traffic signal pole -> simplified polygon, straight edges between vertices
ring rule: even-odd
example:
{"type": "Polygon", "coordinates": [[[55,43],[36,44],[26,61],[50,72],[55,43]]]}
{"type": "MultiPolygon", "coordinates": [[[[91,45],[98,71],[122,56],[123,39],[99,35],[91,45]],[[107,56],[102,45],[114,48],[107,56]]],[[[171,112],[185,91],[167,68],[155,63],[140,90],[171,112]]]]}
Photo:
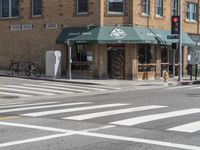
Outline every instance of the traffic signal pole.
{"type": "Polygon", "coordinates": [[[179,6],[180,6],[179,14],[180,16],[180,27],[179,42],[179,70],[178,81],[182,81],[183,70],[182,69],[182,62],[183,64],[182,59],[182,0],[179,0],[180,4],[179,6]]]}

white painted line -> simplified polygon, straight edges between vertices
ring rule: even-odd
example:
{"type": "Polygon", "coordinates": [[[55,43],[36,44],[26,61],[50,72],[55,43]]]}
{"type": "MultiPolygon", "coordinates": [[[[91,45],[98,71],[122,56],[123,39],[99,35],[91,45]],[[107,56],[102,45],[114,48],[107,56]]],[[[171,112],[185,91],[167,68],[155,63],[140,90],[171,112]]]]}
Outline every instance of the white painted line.
{"type": "MultiPolygon", "coordinates": [[[[33,92],[38,93],[40,92],[36,92],[37,90],[46,92],[50,92],[57,93],[66,94],[71,93],[73,92],[69,92],[57,90],[53,90],[41,88],[36,87],[34,88],[35,87],[23,86],[10,85],[6,85],[4,86],[11,88],[9,87],[13,88],[26,89],[32,90],[36,90],[36,91],[33,92]]],[[[50,95],[51,94],[52,96],[52,93],[49,93],[45,95],[50,95]]]]}
{"type": "Polygon", "coordinates": [[[9,142],[0,144],[0,148],[12,146],[17,145],[28,143],[36,142],[46,140],[57,138],[62,137],[69,136],[75,134],[74,132],[70,132],[68,133],[57,134],[46,136],[40,137],[28,139],[17,141],[9,142]]]}
{"type": "Polygon", "coordinates": [[[186,115],[197,113],[200,113],[200,109],[196,108],[192,109],[188,109],[177,111],[170,112],[158,114],[143,116],[122,120],[117,121],[109,123],[112,124],[118,125],[131,126],[136,125],[142,123],[158,120],[163,119],[174,117],[186,115]]]}
{"type": "Polygon", "coordinates": [[[68,87],[82,89],[96,90],[99,91],[108,91],[105,89],[101,88],[89,87],[78,85],[77,86],[75,85],[59,84],[57,84],[51,83],[53,84],[49,83],[42,83],[42,84],[56,86],[64,87],[68,87]]]}
{"type": "Polygon", "coordinates": [[[70,131],[70,130],[63,129],[50,127],[40,126],[36,125],[22,124],[18,123],[4,122],[0,122],[0,125],[9,126],[17,127],[24,128],[34,129],[38,130],[42,130],[54,132],[59,132],[64,133],[70,131]]]}
{"type": "Polygon", "coordinates": [[[51,93],[42,92],[36,91],[38,92],[35,91],[25,90],[29,88],[28,87],[24,87],[23,90],[18,88],[21,88],[18,86],[15,88],[9,88],[11,87],[8,88],[4,87],[0,87],[0,90],[12,91],[25,93],[34,94],[48,95],[55,95],[51,93]],[[19,89],[16,89],[17,88],[19,89]]]}
{"type": "Polygon", "coordinates": [[[79,120],[83,120],[95,118],[101,117],[114,115],[126,113],[141,111],[149,110],[153,109],[164,108],[168,106],[149,105],[151,106],[136,107],[132,108],[121,109],[108,111],[106,111],[94,113],[85,114],[81,115],[73,116],[62,118],[63,119],[79,120]]]}
{"type": "Polygon", "coordinates": [[[194,87],[191,89],[200,89],[200,87],[198,86],[194,87]]]}
{"type": "Polygon", "coordinates": [[[108,104],[98,105],[83,107],[72,108],[64,109],[57,110],[45,111],[32,113],[22,114],[24,116],[30,116],[35,117],[48,115],[53,114],[63,113],[72,112],[79,111],[88,110],[97,109],[111,107],[115,107],[129,105],[131,104],[117,103],[113,103],[115,104],[108,104]]]}
{"type": "Polygon", "coordinates": [[[22,94],[16,93],[4,92],[0,92],[0,94],[5,95],[13,96],[26,97],[31,97],[33,95],[22,94]]]}
{"type": "Polygon", "coordinates": [[[40,87],[45,88],[51,89],[64,90],[70,90],[70,92],[89,92],[89,91],[77,89],[68,88],[64,87],[56,87],[55,85],[53,86],[42,85],[28,84],[23,84],[26,86],[38,87],[42,88],[40,87]]]}
{"type": "Polygon", "coordinates": [[[147,144],[160,146],[174,148],[184,149],[191,150],[200,150],[200,147],[191,145],[179,144],[180,143],[168,142],[161,141],[146,139],[138,138],[128,137],[112,135],[98,133],[94,133],[86,132],[77,131],[76,133],[80,135],[83,135],[93,137],[108,139],[112,140],[116,140],[130,142],[142,143],[147,144]]]}
{"type": "Polygon", "coordinates": [[[166,89],[170,90],[177,89],[188,88],[192,88],[194,86],[190,85],[188,86],[178,86],[166,88],[166,89]]]}
{"type": "Polygon", "coordinates": [[[28,102],[15,102],[11,103],[13,102],[7,102],[9,103],[1,104],[0,105],[1,106],[8,106],[9,104],[9,106],[13,105],[22,104],[26,104],[28,102]]]}
{"type": "Polygon", "coordinates": [[[82,131],[86,132],[90,132],[97,131],[101,130],[108,129],[116,127],[117,126],[111,125],[105,125],[107,126],[96,127],[98,128],[93,128],[85,130],[82,131]]]}
{"type": "Polygon", "coordinates": [[[173,131],[184,132],[191,133],[195,132],[200,131],[200,121],[198,121],[190,123],[175,127],[168,129],[167,130],[173,131]]]}
{"type": "Polygon", "coordinates": [[[76,103],[67,103],[63,104],[49,105],[41,106],[27,107],[16,108],[3,110],[0,110],[0,113],[14,112],[18,111],[31,110],[35,109],[50,108],[58,107],[67,106],[80,105],[85,104],[89,104],[92,102],[78,102],[76,103]]]}
{"type": "MultiPolygon", "coordinates": [[[[9,142],[0,144],[0,148],[5,147],[28,143],[37,142],[50,139],[68,136],[75,135],[80,135],[93,137],[106,139],[115,140],[138,143],[142,143],[147,144],[161,146],[166,147],[183,149],[192,150],[199,150],[200,148],[200,147],[191,145],[188,145],[171,142],[167,142],[154,140],[137,138],[113,135],[97,133],[92,133],[87,131],[94,131],[95,129],[96,128],[80,131],[76,131],[63,129],[48,127],[32,125],[22,124],[13,123],[5,122],[0,122],[0,125],[4,125],[20,127],[35,129],[42,130],[58,132],[62,132],[60,134],[56,134],[47,136],[40,137],[18,141],[9,142]]],[[[104,129],[113,127],[111,126],[102,126],[104,127],[99,127],[99,129],[104,129]]]]}
{"type": "Polygon", "coordinates": [[[42,103],[38,103],[24,104],[12,105],[0,106],[0,109],[7,108],[19,107],[28,106],[42,105],[49,104],[54,104],[59,102],[44,102],[42,103]]]}

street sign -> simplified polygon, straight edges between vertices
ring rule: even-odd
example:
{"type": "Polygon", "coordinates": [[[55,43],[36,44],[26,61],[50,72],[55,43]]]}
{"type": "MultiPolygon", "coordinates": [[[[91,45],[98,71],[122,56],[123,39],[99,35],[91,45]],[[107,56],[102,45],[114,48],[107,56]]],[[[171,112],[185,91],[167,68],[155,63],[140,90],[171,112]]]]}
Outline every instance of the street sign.
{"type": "Polygon", "coordinates": [[[167,39],[179,39],[179,35],[167,35],[167,39]]]}

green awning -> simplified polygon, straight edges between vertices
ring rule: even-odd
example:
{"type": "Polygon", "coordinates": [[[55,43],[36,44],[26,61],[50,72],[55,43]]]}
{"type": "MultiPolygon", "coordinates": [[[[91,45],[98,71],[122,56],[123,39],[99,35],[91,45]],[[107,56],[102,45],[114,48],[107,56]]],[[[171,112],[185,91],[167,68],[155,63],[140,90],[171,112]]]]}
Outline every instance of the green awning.
{"type": "MultiPolygon", "coordinates": [[[[156,38],[161,45],[171,45],[171,43],[178,43],[179,41],[179,39],[172,39],[166,38],[171,35],[171,31],[168,30],[154,29],[149,28],[149,29],[156,37],[156,38]]],[[[185,46],[194,46],[195,44],[195,42],[191,39],[187,33],[183,32],[182,33],[182,44],[185,46]]]]}
{"type": "MultiPolygon", "coordinates": [[[[58,37],[56,41],[56,43],[61,44],[66,44],[69,39],[71,43],[90,43],[111,44],[119,44],[117,43],[124,44],[142,43],[151,44],[171,45],[171,43],[175,43],[178,42],[178,39],[168,39],[167,36],[172,34],[169,30],[153,29],[142,27],[121,26],[102,26],[100,27],[80,27],[64,28],[63,30],[58,37]]],[[[195,44],[192,40],[188,35],[187,33],[183,33],[182,36],[183,41],[183,45],[191,46],[195,44]]]]}
{"type": "Polygon", "coordinates": [[[56,43],[59,44],[67,44],[67,41],[70,40],[70,43],[74,43],[72,44],[79,43],[96,43],[97,41],[97,39],[99,31],[99,27],[70,27],[68,28],[64,28],[56,40],[56,43]]]}

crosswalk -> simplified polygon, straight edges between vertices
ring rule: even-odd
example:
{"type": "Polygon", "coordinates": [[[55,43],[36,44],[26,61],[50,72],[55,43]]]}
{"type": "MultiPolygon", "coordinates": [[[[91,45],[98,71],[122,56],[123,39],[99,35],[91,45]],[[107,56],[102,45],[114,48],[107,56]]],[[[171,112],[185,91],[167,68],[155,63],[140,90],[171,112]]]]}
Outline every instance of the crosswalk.
{"type": "Polygon", "coordinates": [[[33,83],[15,84],[1,85],[0,88],[0,97],[7,96],[23,97],[42,96],[51,96],[59,94],[63,94],[82,93],[87,93],[97,91],[105,91],[118,90],[122,88],[108,86],[104,85],[95,85],[77,84],[68,83],[56,82],[36,82],[38,83],[33,83]]]}
{"type": "MultiPolygon", "coordinates": [[[[0,115],[5,113],[8,114],[16,114],[23,117],[40,117],[55,118],[53,117],[59,118],[63,120],[84,121],[91,122],[99,122],[106,124],[114,125],[119,126],[132,127],[144,124],[149,124],[158,122],[161,120],[167,120],[167,122],[171,122],[172,126],[167,126],[166,131],[172,132],[176,132],[193,133],[200,132],[200,120],[192,120],[190,116],[190,123],[186,119],[184,124],[182,121],[179,125],[175,122],[174,118],[179,118],[187,116],[198,115],[200,114],[200,108],[185,108],[177,110],[168,106],[160,105],[154,105],[134,106],[130,103],[104,103],[104,104],[97,102],[83,102],[70,102],[66,103],[60,102],[51,102],[29,103],[23,103],[19,104],[15,103],[8,105],[0,105],[0,115]]],[[[164,121],[163,126],[165,127],[164,121]]]]}
{"type": "Polygon", "coordinates": [[[167,90],[199,90],[200,88],[200,86],[198,85],[188,85],[186,86],[177,86],[164,88],[167,90]]]}

